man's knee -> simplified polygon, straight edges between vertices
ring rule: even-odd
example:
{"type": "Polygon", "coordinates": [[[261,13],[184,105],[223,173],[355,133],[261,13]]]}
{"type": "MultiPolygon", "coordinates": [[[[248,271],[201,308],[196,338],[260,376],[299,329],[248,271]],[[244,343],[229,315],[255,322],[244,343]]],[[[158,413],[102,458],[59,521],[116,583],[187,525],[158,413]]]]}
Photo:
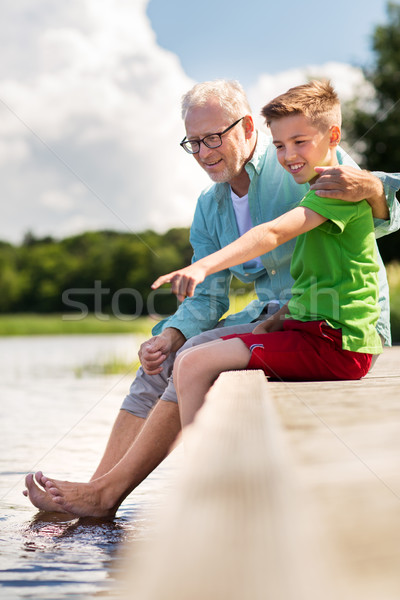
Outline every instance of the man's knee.
{"type": "MultiPolygon", "coordinates": [[[[129,392],[126,396],[122,404],[121,409],[141,418],[146,418],[156,403],[167,387],[168,382],[166,373],[150,376],[145,373],[141,367],[140,367],[133,382],[131,384],[129,392]]],[[[168,375],[171,371],[171,368],[168,368],[168,375]]]]}
{"type": "Polygon", "coordinates": [[[204,343],[210,339],[210,332],[207,331],[197,335],[187,340],[183,346],[177,351],[177,356],[175,360],[175,365],[176,363],[176,359],[186,350],[200,344],[204,343]]]}

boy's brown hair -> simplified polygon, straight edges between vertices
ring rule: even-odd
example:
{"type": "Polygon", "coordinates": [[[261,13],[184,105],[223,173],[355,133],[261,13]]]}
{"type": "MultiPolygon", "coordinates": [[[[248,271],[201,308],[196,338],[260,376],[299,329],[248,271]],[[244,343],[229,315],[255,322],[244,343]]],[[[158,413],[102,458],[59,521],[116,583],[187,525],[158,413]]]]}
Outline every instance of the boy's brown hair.
{"type": "Polygon", "coordinates": [[[319,128],[327,129],[333,125],[341,126],[341,111],[339,98],[329,81],[323,81],[313,80],[306,84],[291,88],[286,92],[278,96],[262,108],[261,114],[266,120],[268,126],[272,120],[295,115],[303,115],[319,128]]]}

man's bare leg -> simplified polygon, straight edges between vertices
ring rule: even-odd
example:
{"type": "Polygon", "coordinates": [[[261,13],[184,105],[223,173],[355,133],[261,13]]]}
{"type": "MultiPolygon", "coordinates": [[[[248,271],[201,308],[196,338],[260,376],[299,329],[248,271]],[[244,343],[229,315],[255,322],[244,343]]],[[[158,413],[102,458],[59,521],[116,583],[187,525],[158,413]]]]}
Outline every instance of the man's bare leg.
{"type": "MultiPolygon", "coordinates": [[[[66,511],[61,507],[55,503],[51,495],[43,489],[35,482],[34,475],[30,473],[26,476],[25,481],[26,488],[22,494],[29,498],[32,504],[40,510],[48,512],[60,512],[65,513],[66,511]]],[[[36,475],[37,482],[40,482],[41,472],[39,471],[36,475]]]]}
{"type": "MultiPolygon", "coordinates": [[[[145,420],[134,415],[124,410],[120,410],[113,426],[105,451],[99,464],[91,478],[90,481],[103,475],[113,468],[125,454],[136,438],[144,424],[145,420]]],[[[62,507],[53,500],[53,496],[47,491],[40,486],[42,474],[39,470],[36,477],[37,484],[32,474],[28,474],[25,480],[26,489],[23,494],[28,497],[34,506],[43,511],[60,512],[66,512],[62,507]]]]}
{"type": "Polygon", "coordinates": [[[62,510],[78,516],[88,516],[106,518],[113,517],[121,503],[131,491],[145,479],[162,461],[168,454],[180,430],[180,422],[178,404],[160,400],[146,421],[135,441],[129,448],[123,457],[111,470],[87,483],[78,483],[54,480],[38,473],[39,482],[53,498],[53,502],[62,510]]]}
{"type": "Polygon", "coordinates": [[[120,410],[118,415],[115,421],[105,450],[103,456],[90,481],[104,475],[116,465],[126,453],[137,437],[145,423],[145,419],[132,414],[124,410],[120,410]]]}
{"type": "MultiPolygon", "coordinates": [[[[144,425],[145,419],[134,415],[126,410],[120,410],[112,430],[103,456],[90,481],[103,476],[117,464],[127,451],[144,425]]],[[[29,474],[25,481],[27,489],[23,492],[38,509],[46,511],[66,512],[61,504],[55,502],[52,495],[42,487],[42,474],[39,470],[36,477],[38,485],[36,484],[33,475],[29,474]]],[[[166,366],[165,371],[161,376],[154,375],[149,378],[150,387],[135,388],[135,397],[145,397],[148,401],[151,396],[161,395],[167,383],[168,374],[172,371],[173,355],[163,362],[166,366]]],[[[213,330],[191,339],[190,344],[197,344],[212,340],[215,336],[227,335],[238,331],[246,334],[253,330],[255,323],[213,330]]],[[[146,374],[141,373],[139,380],[147,378],[146,374]]],[[[177,400],[174,396],[170,394],[171,399],[177,400]]],[[[138,376],[135,380],[138,383],[138,376]]]]}

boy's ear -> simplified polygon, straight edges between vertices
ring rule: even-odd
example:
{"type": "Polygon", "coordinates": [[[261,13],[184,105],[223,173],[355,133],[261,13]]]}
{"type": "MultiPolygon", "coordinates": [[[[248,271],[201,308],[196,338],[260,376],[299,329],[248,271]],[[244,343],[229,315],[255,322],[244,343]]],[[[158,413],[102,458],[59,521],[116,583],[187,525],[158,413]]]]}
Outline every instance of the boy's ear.
{"type": "Polygon", "coordinates": [[[341,136],[341,132],[339,127],[335,125],[330,128],[330,144],[333,145],[338,145],[340,141],[341,136]]]}

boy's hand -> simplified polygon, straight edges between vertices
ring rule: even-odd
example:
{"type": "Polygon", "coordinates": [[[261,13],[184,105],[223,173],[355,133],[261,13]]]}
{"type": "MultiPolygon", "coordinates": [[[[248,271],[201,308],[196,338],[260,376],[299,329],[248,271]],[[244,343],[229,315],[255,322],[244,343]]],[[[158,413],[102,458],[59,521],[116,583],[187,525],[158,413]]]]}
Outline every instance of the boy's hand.
{"type": "Polygon", "coordinates": [[[206,276],[206,272],[205,268],[200,266],[196,263],[184,268],[159,277],[152,285],[151,288],[156,289],[165,283],[170,282],[172,291],[178,298],[178,300],[182,301],[187,297],[193,296],[196,286],[204,280],[206,276]]]}
{"type": "Polygon", "coordinates": [[[283,323],[285,319],[285,315],[289,313],[288,306],[286,303],[281,309],[271,316],[264,321],[260,323],[253,329],[252,334],[259,334],[270,333],[283,330],[283,323]]]}

